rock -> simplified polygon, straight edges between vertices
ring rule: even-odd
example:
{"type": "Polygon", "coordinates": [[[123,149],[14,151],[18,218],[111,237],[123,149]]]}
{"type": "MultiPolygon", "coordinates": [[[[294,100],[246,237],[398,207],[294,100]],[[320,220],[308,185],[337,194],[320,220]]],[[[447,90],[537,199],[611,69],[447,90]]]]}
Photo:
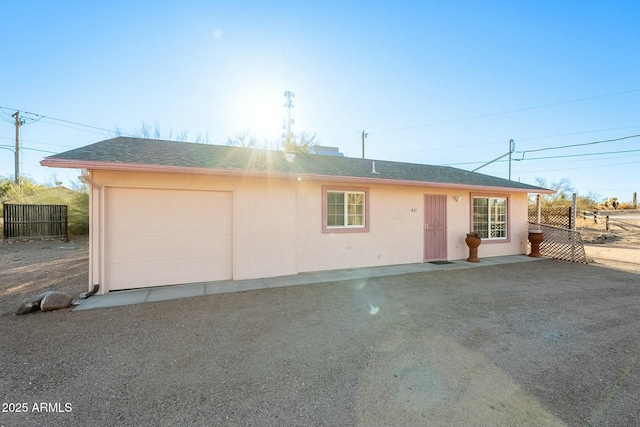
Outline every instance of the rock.
{"type": "Polygon", "coordinates": [[[58,292],[49,292],[43,299],[40,304],[40,309],[43,311],[50,311],[70,307],[73,297],[64,293],[58,292]]]}
{"type": "Polygon", "coordinates": [[[23,301],[22,301],[19,306],[15,313],[15,315],[21,315],[30,313],[39,310],[40,306],[40,302],[35,299],[28,299],[23,301]]]}
{"type": "Polygon", "coordinates": [[[598,244],[604,244],[606,240],[606,236],[604,235],[598,235],[593,239],[593,243],[598,244]]]}
{"type": "Polygon", "coordinates": [[[45,297],[54,291],[49,291],[40,294],[39,296],[33,298],[29,298],[22,301],[15,313],[17,315],[27,314],[39,310],[42,301],[45,297]]]}

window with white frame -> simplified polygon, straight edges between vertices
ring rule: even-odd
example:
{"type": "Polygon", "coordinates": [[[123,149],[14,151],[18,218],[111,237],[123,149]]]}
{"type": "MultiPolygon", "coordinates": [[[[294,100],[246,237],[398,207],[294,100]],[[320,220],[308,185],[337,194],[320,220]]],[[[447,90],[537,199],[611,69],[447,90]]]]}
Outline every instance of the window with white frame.
{"type": "Polygon", "coordinates": [[[323,232],[357,232],[368,231],[368,188],[342,188],[336,187],[332,188],[324,187],[323,196],[323,232]]]}
{"type": "Polygon", "coordinates": [[[473,196],[473,231],[477,233],[483,239],[488,239],[503,240],[508,238],[507,232],[508,228],[507,219],[508,199],[504,197],[491,197],[473,196]]]}

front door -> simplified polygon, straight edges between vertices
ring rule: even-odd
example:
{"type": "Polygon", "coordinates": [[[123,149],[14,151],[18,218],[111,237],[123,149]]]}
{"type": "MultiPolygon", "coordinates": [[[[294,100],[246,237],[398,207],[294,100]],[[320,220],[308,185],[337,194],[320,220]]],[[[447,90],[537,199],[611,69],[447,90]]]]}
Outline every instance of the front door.
{"type": "Polygon", "coordinates": [[[446,213],[446,195],[425,195],[425,209],[424,232],[424,241],[425,253],[424,257],[425,261],[443,260],[447,260],[447,236],[446,213]]]}

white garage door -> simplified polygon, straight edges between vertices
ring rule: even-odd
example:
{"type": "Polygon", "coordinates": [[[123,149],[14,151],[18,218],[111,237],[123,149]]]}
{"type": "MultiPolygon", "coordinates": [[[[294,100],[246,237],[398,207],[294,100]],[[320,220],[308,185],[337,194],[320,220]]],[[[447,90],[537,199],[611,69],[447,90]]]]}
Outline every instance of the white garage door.
{"type": "Polygon", "coordinates": [[[106,287],[110,290],[188,283],[228,279],[232,279],[232,193],[210,191],[109,188],[105,194],[105,235],[106,287]]]}

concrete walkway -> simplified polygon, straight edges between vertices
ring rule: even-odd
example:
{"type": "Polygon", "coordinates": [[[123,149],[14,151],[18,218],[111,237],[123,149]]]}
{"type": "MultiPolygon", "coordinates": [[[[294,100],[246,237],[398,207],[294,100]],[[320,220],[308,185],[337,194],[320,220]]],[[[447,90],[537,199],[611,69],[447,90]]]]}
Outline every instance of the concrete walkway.
{"type": "Polygon", "coordinates": [[[423,263],[349,269],[326,271],[259,279],[240,280],[236,281],[231,280],[145,288],[110,292],[104,295],[95,295],[82,301],[74,310],[85,310],[168,300],[243,291],[331,282],[367,278],[436,271],[464,269],[542,260],[548,258],[534,258],[524,255],[507,256],[482,258],[480,263],[471,263],[464,260],[449,261],[442,263],[423,263]]]}

